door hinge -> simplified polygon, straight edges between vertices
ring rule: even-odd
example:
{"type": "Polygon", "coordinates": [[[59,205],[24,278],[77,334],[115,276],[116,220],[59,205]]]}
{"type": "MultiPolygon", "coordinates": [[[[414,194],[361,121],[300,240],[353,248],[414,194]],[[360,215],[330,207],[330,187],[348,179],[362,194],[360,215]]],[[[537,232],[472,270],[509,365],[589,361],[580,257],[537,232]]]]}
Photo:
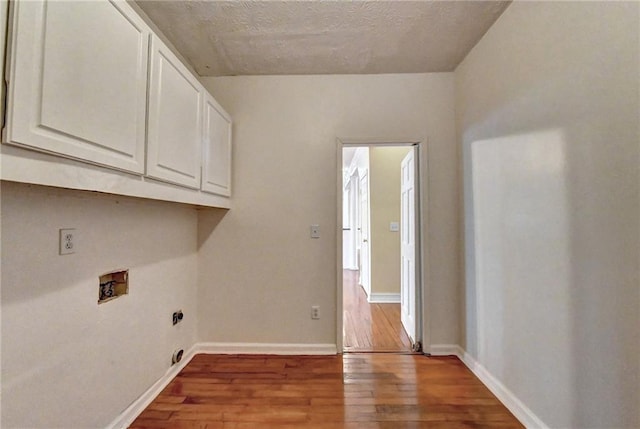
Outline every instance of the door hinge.
{"type": "Polygon", "coordinates": [[[422,343],[419,341],[412,343],[412,351],[416,353],[421,353],[423,349],[422,348],[422,343]]]}

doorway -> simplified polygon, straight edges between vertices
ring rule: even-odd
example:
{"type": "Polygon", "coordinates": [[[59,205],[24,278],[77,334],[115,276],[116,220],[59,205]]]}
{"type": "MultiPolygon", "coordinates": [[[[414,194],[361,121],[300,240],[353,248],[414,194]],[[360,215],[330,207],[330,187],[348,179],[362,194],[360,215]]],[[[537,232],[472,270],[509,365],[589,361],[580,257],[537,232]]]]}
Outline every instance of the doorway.
{"type": "Polygon", "coordinates": [[[342,230],[341,239],[342,260],[339,265],[342,276],[338,308],[340,308],[339,332],[343,352],[403,352],[420,351],[422,339],[421,288],[419,204],[419,143],[370,143],[348,144],[340,141],[341,176],[342,230]]]}

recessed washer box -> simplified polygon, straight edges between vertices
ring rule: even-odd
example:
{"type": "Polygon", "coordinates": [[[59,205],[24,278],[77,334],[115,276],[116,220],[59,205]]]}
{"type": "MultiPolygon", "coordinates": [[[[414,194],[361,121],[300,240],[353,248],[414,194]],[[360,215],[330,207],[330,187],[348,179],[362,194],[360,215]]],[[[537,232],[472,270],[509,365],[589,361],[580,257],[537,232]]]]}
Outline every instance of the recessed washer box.
{"type": "Polygon", "coordinates": [[[128,270],[118,270],[109,272],[99,276],[98,304],[104,303],[124,295],[128,294],[129,285],[128,284],[128,270]]]}

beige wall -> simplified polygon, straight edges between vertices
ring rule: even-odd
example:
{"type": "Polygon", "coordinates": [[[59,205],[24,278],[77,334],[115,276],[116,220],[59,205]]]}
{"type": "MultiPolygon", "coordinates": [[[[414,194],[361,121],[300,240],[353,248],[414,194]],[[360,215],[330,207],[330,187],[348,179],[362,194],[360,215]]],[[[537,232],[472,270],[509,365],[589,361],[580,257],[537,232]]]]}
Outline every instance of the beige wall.
{"type": "Polygon", "coordinates": [[[513,2],[456,71],[456,107],[458,132],[464,163],[466,278],[465,345],[468,352],[549,427],[602,428],[640,427],[640,312],[639,263],[640,255],[639,160],[640,2],[513,2]]]}
{"type": "Polygon", "coordinates": [[[168,370],[174,348],[189,349],[196,341],[197,214],[195,210],[186,206],[59,189],[1,182],[2,279],[2,423],[2,428],[105,427],[168,370]],[[98,305],[98,275],[121,267],[130,269],[129,295],[98,305]],[[58,228],[76,228],[77,249],[75,254],[58,256],[58,228]],[[178,309],[184,310],[185,319],[174,328],[171,324],[171,314],[178,309]]]}
{"type": "Polygon", "coordinates": [[[428,247],[425,257],[430,267],[428,281],[434,286],[426,297],[432,322],[431,338],[437,343],[457,343],[459,339],[457,200],[453,74],[444,73],[358,76],[265,76],[214,78],[205,79],[206,85],[234,119],[234,208],[213,228],[208,214],[200,214],[199,330],[202,341],[336,344],[337,172],[336,137],[356,139],[425,139],[429,153],[428,247]],[[309,226],[312,222],[320,224],[322,237],[316,240],[309,239],[309,226]],[[311,305],[321,305],[322,319],[310,320],[311,305]]]}
{"type": "Polygon", "coordinates": [[[400,233],[390,231],[390,222],[400,222],[401,184],[401,162],[412,147],[370,147],[370,214],[371,224],[370,229],[371,241],[371,293],[400,293],[400,233]]]}

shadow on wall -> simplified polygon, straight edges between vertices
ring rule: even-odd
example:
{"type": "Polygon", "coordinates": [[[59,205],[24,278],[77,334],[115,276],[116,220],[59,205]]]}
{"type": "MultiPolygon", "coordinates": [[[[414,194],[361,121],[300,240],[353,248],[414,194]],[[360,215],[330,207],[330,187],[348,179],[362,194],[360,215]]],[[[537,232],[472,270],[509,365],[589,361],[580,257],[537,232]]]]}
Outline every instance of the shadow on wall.
{"type": "MultiPolygon", "coordinates": [[[[471,149],[473,212],[473,236],[468,237],[466,246],[472,246],[475,257],[475,286],[467,296],[469,323],[475,321],[478,360],[528,404],[538,403],[547,411],[541,415],[550,426],[585,427],[608,425],[625,426],[636,424],[631,418],[637,413],[639,375],[637,326],[639,293],[637,288],[638,254],[638,218],[637,171],[632,161],[638,158],[633,149],[614,143],[610,145],[604,131],[579,129],[566,131],[553,130],[473,142],[471,149]],[[598,405],[604,398],[616,405],[604,411],[598,405]],[[600,142],[585,137],[586,132],[592,138],[600,133],[600,142]],[[552,395],[545,393],[551,383],[554,387],[552,395]]],[[[613,142],[629,141],[621,136],[613,142]]]]}
{"type": "Polygon", "coordinates": [[[229,211],[228,209],[216,208],[209,208],[198,210],[198,243],[197,247],[199,251],[203,245],[204,245],[212,233],[229,211]]]}
{"type": "MultiPolygon", "coordinates": [[[[566,161],[564,134],[561,130],[551,130],[522,135],[516,135],[472,142],[471,155],[474,236],[469,237],[469,246],[473,246],[475,257],[475,310],[477,333],[477,357],[495,377],[504,381],[518,379],[521,375],[544,370],[544,376],[553,382],[555,393],[564,396],[571,393],[566,391],[571,385],[571,355],[564,349],[570,342],[570,323],[571,313],[569,294],[572,283],[566,161]]],[[[536,387],[526,385],[526,379],[522,387],[525,396],[536,387]]],[[[528,404],[532,398],[523,398],[528,404]]]]}
{"type": "MultiPolygon", "coordinates": [[[[540,109],[533,122],[553,124],[559,116],[553,110],[571,113],[556,122],[568,125],[539,131],[521,131],[508,136],[474,140],[464,145],[466,200],[467,264],[468,283],[466,295],[467,343],[483,365],[499,379],[551,427],[624,427],[637,425],[640,375],[639,342],[636,330],[640,323],[637,304],[640,300],[638,288],[639,227],[638,168],[638,130],[625,124],[633,123],[639,107],[603,118],[602,111],[622,111],[609,99],[598,104],[582,102],[578,106],[579,97],[567,97],[561,102],[551,94],[548,100],[537,101],[554,109],[540,109]],[[548,393],[548,385],[554,385],[553,394],[548,393]],[[602,408],[603,401],[613,405],[602,408]]],[[[519,108],[506,106],[495,111],[493,116],[507,122],[519,108]]],[[[563,91],[573,87],[563,79],[565,86],[563,91]]],[[[544,93],[556,94],[547,88],[544,93]]]]}
{"type": "Polygon", "coordinates": [[[637,427],[640,423],[640,360],[639,315],[640,203],[638,166],[640,99],[637,3],[561,3],[514,2],[457,71],[464,179],[466,282],[466,349],[550,427],[637,427]]]}

